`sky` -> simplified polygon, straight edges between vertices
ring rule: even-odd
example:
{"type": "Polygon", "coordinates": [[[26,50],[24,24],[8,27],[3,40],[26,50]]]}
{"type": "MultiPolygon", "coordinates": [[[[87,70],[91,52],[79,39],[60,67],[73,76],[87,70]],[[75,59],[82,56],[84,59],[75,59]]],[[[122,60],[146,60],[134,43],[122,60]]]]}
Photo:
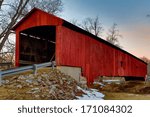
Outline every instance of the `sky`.
{"type": "Polygon", "coordinates": [[[85,18],[90,17],[94,18],[94,17],[98,16],[102,25],[104,29],[102,36],[105,40],[105,38],[109,28],[114,24],[112,23],[117,23],[118,28],[120,32],[120,34],[124,37],[119,39],[120,44],[123,48],[125,50],[134,55],[138,57],[142,57],[144,56],[150,59],[150,17],[146,17],[150,12],[150,0],[62,0],[62,1],[64,5],[63,12],[61,13],[61,17],[66,20],[69,21],[73,20],[77,20],[79,23],[85,19],[85,18]]]}

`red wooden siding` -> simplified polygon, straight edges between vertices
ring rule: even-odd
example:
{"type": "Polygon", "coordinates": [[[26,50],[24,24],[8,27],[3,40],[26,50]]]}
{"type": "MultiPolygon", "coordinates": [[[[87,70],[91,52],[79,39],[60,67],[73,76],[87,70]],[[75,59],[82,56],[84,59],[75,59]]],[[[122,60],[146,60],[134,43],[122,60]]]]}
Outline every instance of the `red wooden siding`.
{"type": "Polygon", "coordinates": [[[118,49],[112,47],[102,42],[96,40],[86,35],[77,32],[62,26],[58,27],[57,28],[57,35],[57,47],[56,52],[58,49],[57,56],[57,64],[62,65],[74,66],[78,66],[82,68],[84,76],[88,77],[89,81],[89,82],[93,82],[94,78],[98,76],[118,76],[137,77],[142,77],[144,78],[146,74],[146,68],[147,70],[146,64],[130,55],[118,49]]]}
{"type": "Polygon", "coordinates": [[[27,15],[27,16],[22,19],[13,29],[13,30],[18,31],[19,31],[29,28],[37,26],[52,25],[56,25],[54,26],[58,25],[62,25],[62,21],[63,23],[62,19],[59,18],[53,15],[47,13],[38,9],[34,9],[28,14],[27,15]]]}

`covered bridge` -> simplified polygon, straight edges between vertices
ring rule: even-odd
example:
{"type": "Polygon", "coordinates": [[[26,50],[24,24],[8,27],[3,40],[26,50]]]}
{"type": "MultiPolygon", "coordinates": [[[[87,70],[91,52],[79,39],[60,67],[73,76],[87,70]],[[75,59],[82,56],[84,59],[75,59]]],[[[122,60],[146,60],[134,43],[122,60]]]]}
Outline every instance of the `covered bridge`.
{"type": "Polygon", "coordinates": [[[17,24],[13,28],[16,34],[16,57],[15,55],[16,62],[16,66],[21,66],[27,64],[31,64],[45,62],[55,60],[58,67],[59,66],[65,66],[78,67],[82,69],[82,75],[86,77],[88,82],[89,83],[93,82],[95,77],[100,76],[123,77],[132,79],[137,78],[144,79],[147,73],[147,64],[138,58],[131,54],[115,46],[100,38],[93,35],[74,25],[62,19],[51,14],[45,12],[36,8],[35,8],[30,12],[17,24]]]}

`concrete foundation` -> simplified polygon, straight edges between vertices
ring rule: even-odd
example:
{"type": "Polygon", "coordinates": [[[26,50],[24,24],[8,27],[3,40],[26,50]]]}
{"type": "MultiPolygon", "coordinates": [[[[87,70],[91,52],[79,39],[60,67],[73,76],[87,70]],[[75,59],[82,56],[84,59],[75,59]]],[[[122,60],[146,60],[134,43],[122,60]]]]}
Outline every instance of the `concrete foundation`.
{"type": "Polygon", "coordinates": [[[80,82],[81,72],[81,68],[77,67],[61,66],[57,66],[57,70],[58,69],[62,72],[66,74],[71,76],[73,78],[78,82],[80,82]]]}

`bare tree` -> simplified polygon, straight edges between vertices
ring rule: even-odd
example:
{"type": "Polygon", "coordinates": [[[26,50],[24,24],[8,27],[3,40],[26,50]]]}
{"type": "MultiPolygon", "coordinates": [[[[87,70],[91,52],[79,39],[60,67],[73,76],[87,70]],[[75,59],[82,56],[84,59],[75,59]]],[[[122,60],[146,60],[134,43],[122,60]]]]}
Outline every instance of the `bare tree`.
{"type": "Polygon", "coordinates": [[[61,0],[30,0],[28,4],[28,8],[31,9],[35,7],[36,7],[45,11],[52,14],[56,14],[55,15],[61,12],[62,12],[63,8],[63,4],[61,0]]]}
{"type": "Polygon", "coordinates": [[[121,48],[120,44],[119,43],[119,39],[123,37],[122,36],[119,32],[118,27],[117,29],[117,25],[115,22],[109,30],[108,29],[108,33],[106,39],[109,43],[110,43],[121,48]]]}
{"type": "Polygon", "coordinates": [[[81,25],[82,28],[88,32],[89,32],[95,35],[96,36],[100,36],[101,35],[103,30],[104,30],[101,23],[100,22],[98,15],[97,17],[93,18],[86,18],[81,25]]]}
{"type": "Polygon", "coordinates": [[[1,40],[0,47],[0,51],[1,51],[5,43],[8,38],[9,34],[10,36],[12,26],[15,24],[20,16],[20,15],[25,7],[29,1],[30,0],[20,0],[17,7],[16,12],[15,10],[14,14],[10,14],[12,13],[8,11],[8,13],[7,14],[3,14],[2,12],[1,16],[3,16],[2,20],[0,21],[1,23],[1,28],[2,32],[0,34],[0,42],[1,40]],[[6,22],[7,23],[4,22],[5,20],[6,22]]]}
{"type": "Polygon", "coordinates": [[[80,24],[79,24],[77,19],[71,19],[70,22],[71,23],[75,25],[80,27],[80,24]]]}
{"type": "MultiPolygon", "coordinates": [[[[30,11],[33,7],[37,7],[44,10],[49,13],[56,14],[57,14],[62,11],[63,5],[61,0],[10,0],[5,0],[2,5],[0,12],[0,52],[2,52],[2,49],[6,50],[6,46],[9,45],[11,46],[11,44],[6,43],[9,37],[13,32],[11,32],[11,29],[18,21],[20,19],[30,11]]],[[[8,47],[7,48],[8,50],[8,47]]]]}
{"type": "Polygon", "coordinates": [[[3,52],[0,52],[0,65],[4,65],[2,66],[0,66],[1,69],[4,69],[9,68],[14,66],[14,53],[15,55],[14,51],[15,47],[13,40],[9,39],[8,38],[4,46],[5,49],[3,49],[4,51],[5,52],[1,51],[3,52]],[[8,51],[5,51],[6,49],[8,51]]]}
{"type": "MultiPolygon", "coordinates": [[[[2,31],[8,28],[8,26],[10,27],[9,23],[10,25],[11,23],[11,27],[21,18],[29,12],[32,8],[36,7],[44,10],[49,13],[56,14],[62,11],[62,8],[63,4],[61,0],[18,0],[20,1],[16,0],[12,0],[10,4],[9,2],[4,4],[6,7],[10,7],[0,12],[0,19],[1,17],[0,26],[1,30],[2,31]]],[[[0,37],[0,40],[2,36],[3,37],[2,33],[3,35],[5,32],[3,34],[1,31],[0,37]]],[[[1,51],[1,47],[0,49],[1,51]]]]}
{"type": "Polygon", "coordinates": [[[49,13],[56,14],[62,11],[62,7],[63,5],[61,0],[18,0],[20,1],[16,0],[11,1],[11,3],[9,3],[9,0],[8,1],[8,3],[3,4],[6,6],[5,9],[0,12],[0,32],[1,30],[0,37],[0,42],[1,40],[0,47],[0,51],[1,51],[10,33],[11,33],[10,30],[15,23],[16,25],[16,22],[30,11],[33,7],[37,7],[44,10],[49,13]]]}
{"type": "Polygon", "coordinates": [[[147,63],[150,63],[150,59],[144,56],[140,58],[142,60],[147,63]]]}

